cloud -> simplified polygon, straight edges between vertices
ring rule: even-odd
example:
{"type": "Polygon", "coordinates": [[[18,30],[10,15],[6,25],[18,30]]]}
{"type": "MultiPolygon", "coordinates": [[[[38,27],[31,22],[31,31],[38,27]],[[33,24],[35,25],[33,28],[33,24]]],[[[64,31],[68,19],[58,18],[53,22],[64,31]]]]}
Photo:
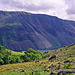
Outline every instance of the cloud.
{"type": "Polygon", "coordinates": [[[71,13],[72,15],[75,14],[75,9],[74,11],[75,3],[74,5],[75,1],[73,0],[0,0],[0,10],[1,10],[16,11],[14,10],[19,11],[26,11],[24,12],[28,11],[27,12],[37,13],[41,13],[50,15],[59,17],[60,18],[67,19],[71,19],[75,20],[74,17],[72,19],[71,13]],[[70,17],[69,15],[70,13],[70,17]]]}
{"type": "Polygon", "coordinates": [[[68,7],[66,11],[68,16],[68,19],[73,20],[75,20],[75,0],[65,0],[65,4],[66,3],[68,7]]]}
{"type": "Polygon", "coordinates": [[[75,14],[75,9],[74,11],[75,7],[75,0],[66,0],[66,2],[68,5],[67,13],[70,14],[75,14]]]}
{"type": "Polygon", "coordinates": [[[23,9],[31,11],[35,11],[46,10],[51,9],[55,7],[54,5],[55,5],[53,1],[55,1],[55,0],[52,1],[48,0],[42,0],[44,1],[40,0],[36,1],[37,0],[0,0],[0,3],[6,6],[7,6],[7,5],[11,7],[15,7],[21,9],[23,9]]]}

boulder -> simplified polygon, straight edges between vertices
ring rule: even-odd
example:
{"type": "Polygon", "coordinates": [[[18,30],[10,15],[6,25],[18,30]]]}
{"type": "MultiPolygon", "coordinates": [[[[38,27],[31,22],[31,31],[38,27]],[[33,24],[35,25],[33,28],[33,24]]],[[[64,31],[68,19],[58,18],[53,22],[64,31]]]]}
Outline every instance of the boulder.
{"type": "Polygon", "coordinates": [[[35,63],[39,62],[39,60],[36,60],[35,63]]]}
{"type": "Polygon", "coordinates": [[[71,60],[68,60],[64,61],[64,63],[68,63],[73,61],[71,60]]]}
{"type": "Polygon", "coordinates": [[[45,62],[41,62],[41,64],[45,64],[45,62]]]}
{"type": "Polygon", "coordinates": [[[57,57],[56,55],[52,55],[49,59],[49,60],[53,59],[57,57]]]}
{"type": "Polygon", "coordinates": [[[25,70],[20,71],[23,72],[25,72],[25,70]]]}
{"type": "Polygon", "coordinates": [[[55,74],[60,75],[62,72],[63,75],[72,74],[70,73],[75,73],[75,69],[66,69],[64,70],[60,69],[55,71],[54,71],[50,73],[50,75],[54,75],[55,74]]]}

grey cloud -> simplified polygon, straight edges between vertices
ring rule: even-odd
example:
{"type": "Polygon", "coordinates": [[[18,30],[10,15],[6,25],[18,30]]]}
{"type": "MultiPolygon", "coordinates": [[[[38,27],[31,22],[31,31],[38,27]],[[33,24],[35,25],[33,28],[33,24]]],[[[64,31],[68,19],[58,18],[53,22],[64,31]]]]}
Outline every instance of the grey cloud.
{"type": "Polygon", "coordinates": [[[75,9],[74,11],[75,8],[69,8],[67,11],[68,14],[75,14],[75,9]]]}
{"type": "Polygon", "coordinates": [[[23,4],[20,3],[20,2],[12,0],[0,0],[0,3],[4,5],[7,5],[11,7],[17,7],[23,4]]]}
{"type": "Polygon", "coordinates": [[[75,14],[75,0],[66,0],[66,4],[68,4],[68,6],[67,13],[71,15],[71,14],[75,14]]]}
{"type": "Polygon", "coordinates": [[[37,6],[33,4],[30,4],[32,5],[26,6],[21,5],[20,7],[18,6],[20,8],[25,8],[26,10],[33,11],[37,11],[44,10],[48,10],[53,8],[55,7],[53,7],[49,5],[50,6],[46,5],[41,5],[37,6]]]}
{"type": "Polygon", "coordinates": [[[75,7],[75,3],[74,5],[75,1],[75,0],[36,0],[38,1],[34,0],[0,0],[0,10],[5,10],[12,11],[16,10],[17,11],[21,11],[19,10],[25,11],[39,13],[45,13],[51,15],[57,16],[61,18],[70,19],[68,18],[69,16],[72,20],[72,16],[69,15],[74,15],[75,13],[75,9],[74,11],[75,7]],[[67,6],[68,4],[68,8],[67,10],[67,6]]]}
{"type": "Polygon", "coordinates": [[[56,8],[51,4],[46,4],[42,2],[40,5],[36,5],[32,3],[29,5],[25,4],[27,3],[23,4],[21,4],[23,3],[18,1],[18,0],[17,1],[13,0],[0,0],[0,4],[1,3],[5,5],[7,5],[11,7],[15,7],[20,9],[24,9],[30,11],[34,11],[47,10],[54,8],[56,8]]]}

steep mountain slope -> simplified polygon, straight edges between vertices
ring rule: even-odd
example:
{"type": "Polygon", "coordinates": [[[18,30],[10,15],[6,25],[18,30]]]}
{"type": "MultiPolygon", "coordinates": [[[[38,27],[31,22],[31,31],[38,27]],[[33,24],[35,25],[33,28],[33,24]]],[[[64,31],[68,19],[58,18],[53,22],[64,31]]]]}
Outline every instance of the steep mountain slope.
{"type": "Polygon", "coordinates": [[[34,14],[23,12],[8,12],[0,11],[0,44],[4,46],[9,49],[16,50],[25,50],[29,48],[38,49],[45,49],[56,48],[61,47],[61,46],[70,44],[74,42],[75,42],[75,22],[73,21],[69,21],[60,19],[56,17],[42,14],[34,14]]]}

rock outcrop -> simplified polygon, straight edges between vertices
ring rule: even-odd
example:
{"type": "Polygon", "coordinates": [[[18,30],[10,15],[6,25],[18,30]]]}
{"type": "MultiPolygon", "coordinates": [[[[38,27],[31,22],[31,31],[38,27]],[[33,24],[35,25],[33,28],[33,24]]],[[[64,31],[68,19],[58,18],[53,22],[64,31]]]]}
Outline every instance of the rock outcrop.
{"type": "Polygon", "coordinates": [[[63,70],[59,69],[59,70],[54,71],[49,75],[54,75],[55,74],[60,75],[62,72],[63,75],[72,74],[70,73],[75,73],[75,69],[67,69],[63,70]]]}
{"type": "Polygon", "coordinates": [[[57,57],[57,55],[52,55],[49,59],[49,60],[53,59],[57,57]]]}

